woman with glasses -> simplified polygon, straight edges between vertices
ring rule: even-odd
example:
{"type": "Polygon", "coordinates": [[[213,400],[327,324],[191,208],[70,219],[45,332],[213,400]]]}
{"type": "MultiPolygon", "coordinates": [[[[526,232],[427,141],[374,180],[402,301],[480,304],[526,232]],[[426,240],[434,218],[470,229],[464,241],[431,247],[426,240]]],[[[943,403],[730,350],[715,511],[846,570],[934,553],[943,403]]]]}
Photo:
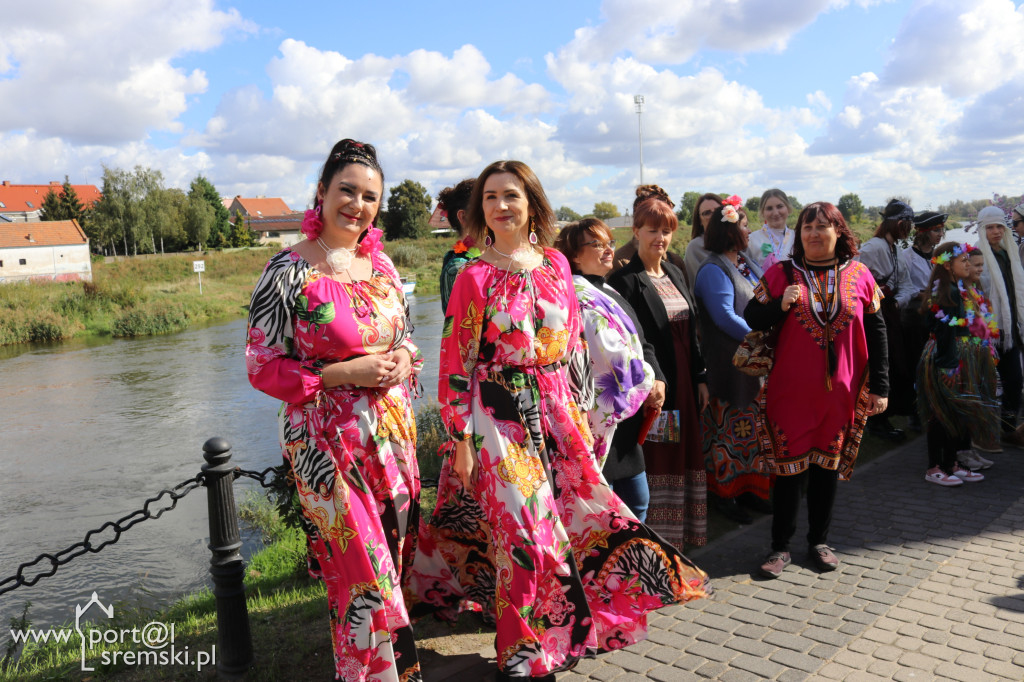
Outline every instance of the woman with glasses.
{"type": "Polygon", "coordinates": [[[649,500],[649,491],[642,450],[636,441],[643,416],[642,405],[657,409],[664,403],[665,383],[656,359],[653,345],[646,341],[636,314],[622,296],[604,282],[604,277],[611,270],[615,247],[609,228],[599,219],[585,219],[564,226],[554,245],[565,255],[570,266],[580,308],[583,336],[587,343],[595,386],[594,406],[587,414],[594,440],[594,454],[610,487],[641,521],[645,521],[649,500]]]}
{"type": "Polygon", "coordinates": [[[712,193],[704,193],[695,204],[692,219],[690,242],[686,245],[686,249],[684,257],[685,271],[688,283],[692,286],[694,284],[697,272],[705,260],[710,254],[705,245],[705,232],[709,224],[711,217],[715,210],[723,204],[723,200],[719,195],[712,193]]]}

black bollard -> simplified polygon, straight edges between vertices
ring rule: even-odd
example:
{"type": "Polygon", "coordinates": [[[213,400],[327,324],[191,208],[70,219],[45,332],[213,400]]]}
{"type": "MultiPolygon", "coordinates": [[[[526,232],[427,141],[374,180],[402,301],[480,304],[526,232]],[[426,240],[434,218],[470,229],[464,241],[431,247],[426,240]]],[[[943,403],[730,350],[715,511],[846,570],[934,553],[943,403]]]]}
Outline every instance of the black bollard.
{"type": "Polygon", "coordinates": [[[223,676],[234,677],[246,672],[253,662],[253,649],[244,588],[244,562],[240,553],[241,543],[237,519],[237,511],[233,491],[234,469],[230,464],[230,446],[224,438],[215,437],[206,441],[203,447],[206,464],[201,468],[205,472],[208,502],[211,560],[210,572],[212,576],[217,607],[218,642],[216,662],[218,672],[223,676]]]}

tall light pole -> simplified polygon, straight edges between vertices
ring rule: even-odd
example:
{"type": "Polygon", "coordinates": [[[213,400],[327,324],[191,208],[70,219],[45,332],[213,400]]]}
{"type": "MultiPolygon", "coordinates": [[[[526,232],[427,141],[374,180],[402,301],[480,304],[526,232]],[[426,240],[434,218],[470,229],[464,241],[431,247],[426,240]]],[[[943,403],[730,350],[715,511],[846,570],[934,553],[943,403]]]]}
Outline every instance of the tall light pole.
{"type": "Polygon", "coordinates": [[[643,95],[635,95],[634,98],[635,110],[638,116],[639,136],[640,179],[640,185],[644,184],[643,177],[643,137],[642,116],[645,99],[643,95]]]}

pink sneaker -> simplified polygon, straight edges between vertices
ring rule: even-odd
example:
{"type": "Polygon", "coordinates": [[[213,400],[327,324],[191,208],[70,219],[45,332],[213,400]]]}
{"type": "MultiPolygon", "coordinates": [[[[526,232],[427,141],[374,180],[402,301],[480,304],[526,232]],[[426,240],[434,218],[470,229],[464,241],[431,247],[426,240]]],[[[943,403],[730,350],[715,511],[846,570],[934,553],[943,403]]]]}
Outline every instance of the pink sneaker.
{"type": "Polygon", "coordinates": [[[938,467],[934,467],[926,471],[925,480],[946,487],[954,487],[962,485],[964,480],[954,475],[947,475],[938,467]]]}
{"type": "Polygon", "coordinates": [[[953,470],[953,476],[965,482],[979,482],[985,479],[984,475],[978,472],[971,471],[958,462],[957,462],[953,470]]]}

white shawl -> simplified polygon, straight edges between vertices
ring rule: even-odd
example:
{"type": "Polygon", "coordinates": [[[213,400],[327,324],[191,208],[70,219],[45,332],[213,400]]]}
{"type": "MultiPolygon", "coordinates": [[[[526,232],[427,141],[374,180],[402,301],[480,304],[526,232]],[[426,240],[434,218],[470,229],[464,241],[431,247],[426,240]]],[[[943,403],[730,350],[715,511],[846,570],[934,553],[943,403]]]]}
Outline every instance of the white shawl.
{"type": "MultiPolygon", "coordinates": [[[[1013,346],[1013,336],[1009,327],[1012,319],[1006,287],[1002,272],[992,248],[987,239],[984,227],[978,227],[980,236],[977,246],[982,252],[984,257],[984,270],[981,280],[982,289],[992,302],[992,307],[1000,332],[999,347],[1004,350],[1013,346]]],[[[1009,257],[1011,274],[1014,287],[1016,301],[1018,330],[1024,339],[1024,272],[1017,246],[1009,229],[1004,229],[1001,244],[1009,257]]]]}

